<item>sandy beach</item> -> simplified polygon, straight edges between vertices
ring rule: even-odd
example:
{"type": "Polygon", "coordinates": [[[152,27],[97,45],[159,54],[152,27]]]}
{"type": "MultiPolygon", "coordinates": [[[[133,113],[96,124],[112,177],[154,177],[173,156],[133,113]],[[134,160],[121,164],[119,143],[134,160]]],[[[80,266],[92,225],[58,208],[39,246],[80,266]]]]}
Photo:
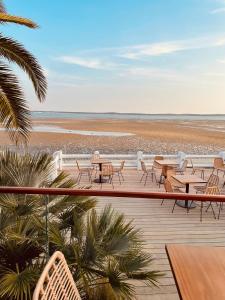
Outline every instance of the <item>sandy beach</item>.
{"type": "MultiPolygon", "coordinates": [[[[98,120],[53,119],[36,119],[32,122],[34,126],[55,126],[69,130],[119,132],[130,133],[134,135],[119,137],[109,136],[79,135],[81,134],[46,132],[32,132],[30,136],[29,147],[30,151],[41,150],[45,150],[51,152],[62,149],[64,153],[89,153],[98,150],[104,153],[133,153],[139,150],[150,153],[175,153],[178,151],[183,151],[187,153],[199,154],[216,153],[225,149],[225,121],[191,121],[157,120],[112,120],[108,119],[98,120]]],[[[1,144],[2,147],[7,146],[14,147],[12,143],[5,132],[0,132],[1,144]]]]}

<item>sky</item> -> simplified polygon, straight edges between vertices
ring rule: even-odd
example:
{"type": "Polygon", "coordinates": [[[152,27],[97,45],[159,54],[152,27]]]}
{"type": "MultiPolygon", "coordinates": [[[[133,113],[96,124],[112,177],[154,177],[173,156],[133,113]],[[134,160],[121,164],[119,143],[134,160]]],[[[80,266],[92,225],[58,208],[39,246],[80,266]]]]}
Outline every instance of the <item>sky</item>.
{"type": "Polygon", "coordinates": [[[48,93],[45,103],[39,104],[28,79],[20,70],[15,69],[22,83],[31,110],[103,112],[156,113],[225,113],[225,0],[100,0],[68,0],[64,1],[42,0],[4,0],[5,4],[9,13],[30,18],[39,24],[40,28],[35,30],[16,25],[1,25],[3,34],[12,37],[20,42],[37,57],[48,79],[48,93]]]}

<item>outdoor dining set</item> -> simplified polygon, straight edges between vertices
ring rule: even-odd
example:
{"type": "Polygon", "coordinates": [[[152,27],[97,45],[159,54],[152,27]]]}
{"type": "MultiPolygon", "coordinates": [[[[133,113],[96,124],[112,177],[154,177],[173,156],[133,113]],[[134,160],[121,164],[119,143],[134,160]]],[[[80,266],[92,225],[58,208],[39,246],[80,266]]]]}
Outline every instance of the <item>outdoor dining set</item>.
{"type": "MultiPolygon", "coordinates": [[[[214,159],[213,167],[210,171],[204,168],[194,166],[192,159],[183,159],[179,161],[174,159],[166,159],[162,156],[155,156],[153,163],[149,164],[142,160],[140,160],[141,171],[140,184],[147,186],[151,186],[151,182],[160,188],[162,185],[167,193],[189,193],[190,187],[195,194],[218,195],[221,193],[220,182],[220,175],[224,176],[225,172],[225,165],[223,159],[218,157],[214,159]]],[[[104,183],[108,183],[111,184],[114,190],[114,185],[113,180],[115,175],[117,176],[120,185],[124,182],[124,178],[123,171],[124,173],[125,160],[121,161],[119,166],[114,166],[111,161],[100,157],[100,153],[94,153],[90,159],[90,163],[88,167],[81,167],[78,161],[76,161],[78,173],[77,182],[79,184],[83,176],[87,176],[90,183],[96,183],[100,184],[101,188],[104,183]]],[[[196,207],[197,205],[195,201],[182,200],[175,200],[172,209],[172,213],[177,205],[185,209],[189,212],[189,210],[196,207]]],[[[206,211],[212,210],[214,218],[219,218],[222,208],[223,208],[222,203],[216,204],[218,208],[218,214],[216,215],[213,203],[207,202],[206,211]]],[[[200,221],[202,219],[204,203],[200,201],[200,221]]],[[[163,205],[164,201],[163,199],[160,205],[163,205]]]]}

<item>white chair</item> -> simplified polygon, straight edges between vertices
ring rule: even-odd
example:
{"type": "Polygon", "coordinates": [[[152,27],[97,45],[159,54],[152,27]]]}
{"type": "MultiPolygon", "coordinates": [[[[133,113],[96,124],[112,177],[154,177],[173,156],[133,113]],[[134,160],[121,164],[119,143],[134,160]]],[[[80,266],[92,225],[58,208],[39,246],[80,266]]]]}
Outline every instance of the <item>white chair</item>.
{"type": "Polygon", "coordinates": [[[48,262],[43,271],[37,283],[33,296],[33,300],[81,300],[80,296],[75,283],[64,256],[61,252],[57,251],[51,256],[48,262]]]}

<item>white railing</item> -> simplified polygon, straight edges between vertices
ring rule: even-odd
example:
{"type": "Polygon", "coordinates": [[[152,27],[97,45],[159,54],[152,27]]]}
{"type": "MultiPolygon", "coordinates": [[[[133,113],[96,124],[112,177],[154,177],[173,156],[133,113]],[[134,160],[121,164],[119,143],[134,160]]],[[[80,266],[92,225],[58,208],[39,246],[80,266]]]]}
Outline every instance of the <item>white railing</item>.
{"type": "MultiPolygon", "coordinates": [[[[104,159],[109,160],[113,163],[114,166],[119,166],[121,161],[125,159],[125,168],[135,168],[140,170],[140,160],[144,160],[148,166],[152,166],[156,154],[150,154],[144,153],[141,151],[136,152],[138,153],[132,154],[101,154],[100,152],[100,157],[104,159]]],[[[75,167],[76,160],[78,160],[80,165],[84,167],[90,165],[90,160],[93,154],[92,153],[88,154],[63,154],[62,151],[58,151],[53,154],[53,160],[55,165],[55,169],[60,170],[64,168],[71,167],[75,167]]],[[[207,155],[198,155],[186,154],[182,152],[178,152],[177,154],[160,155],[167,159],[176,159],[180,161],[184,159],[188,159],[189,163],[188,167],[192,167],[191,166],[190,158],[191,159],[195,167],[199,167],[212,168],[214,159],[218,157],[225,159],[225,152],[221,152],[217,154],[207,155]]]]}

